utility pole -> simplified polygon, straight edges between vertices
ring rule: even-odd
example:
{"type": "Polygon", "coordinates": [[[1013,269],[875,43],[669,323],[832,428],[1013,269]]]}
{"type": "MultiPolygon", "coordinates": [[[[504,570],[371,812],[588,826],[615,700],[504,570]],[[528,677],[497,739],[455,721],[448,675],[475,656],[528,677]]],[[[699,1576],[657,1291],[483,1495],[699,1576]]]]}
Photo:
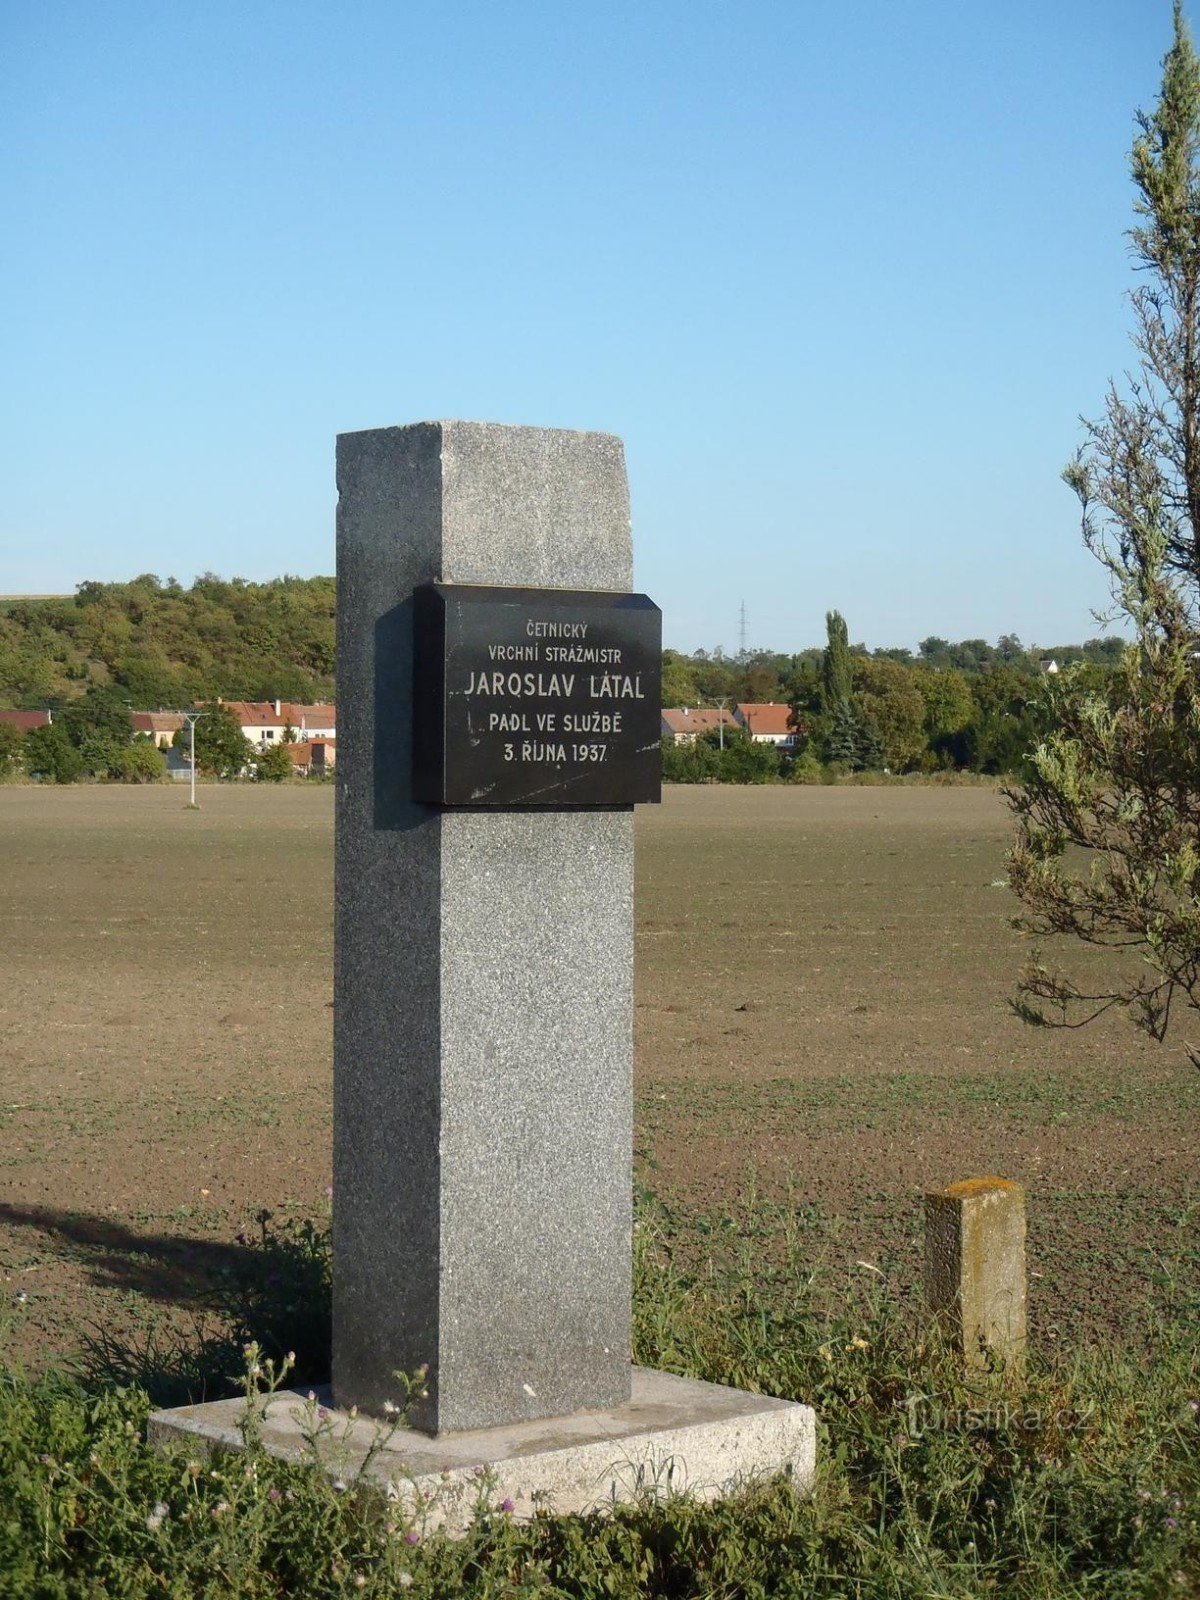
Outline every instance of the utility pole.
{"type": "Polygon", "coordinates": [[[196,799],[196,776],[195,731],[196,723],[200,718],[209,713],[202,711],[185,712],[183,714],[189,726],[190,762],[190,796],[189,809],[199,809],[196,799]]]}

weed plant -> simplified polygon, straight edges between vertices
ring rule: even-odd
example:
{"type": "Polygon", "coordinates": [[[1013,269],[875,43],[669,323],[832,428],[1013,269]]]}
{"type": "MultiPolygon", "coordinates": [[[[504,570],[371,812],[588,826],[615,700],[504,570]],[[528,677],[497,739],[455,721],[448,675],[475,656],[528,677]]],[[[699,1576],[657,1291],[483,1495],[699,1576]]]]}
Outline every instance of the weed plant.
{"type": "MultiPolygon", "coordinates": [[[[711,1251],[701,1266],[680,1264],[660,1211],[644,1203],[635,1242],[635,1359],[649,1365],[815,1404],[820,1421],[818,1483],[803,1497],[784,1479],[750,1485],[716,1506],[648,1491],[639,1504],[583,1518],[541,1514],[517,1525],[483,1482],[472,1532],[452,1543],[354,1480],[337,1485],[315,1468],[266,1456],[251,1419],[244,1452],[203,1459],[185,1448],[159,1456],[143,1442],[151,1401],[144,1379],[157,1382],[155,1349],[106,1352],[125,1372],[27,1380],[11,1369],[0,1374],[0,1593],[15,1600],[350,1596],[779,1597],[873,1600],[1088,1597],[1122,1600],[1200,1594],[1200,1360],[1195,1289],[1166,1275],[1137,1340],[1030,1358],[1023,1383],[1001,1370],[966,1380],[954,1352],[898,1314],[891,1283],[872,1263],[858,1263],[845,1281],[815,1261],[811,1228],[784,1229],[764,1253],[762,1219],[749,1213],[710,1233],[711,1251]]],[[[257,1316],[275,1344],[297,1326],[327,1339],[328,1246],[323,1227],[274,1229],[266,1221],[252,1253],[268,1270],[237,1310],[243,1332],[257,1316]]],[[[235,1355],[251,1411],[295,1370],[253,1339],[235,1355]]],[[[231,1357],[230,1345],[211,1340],[191,1354],[191,1379],[219,1393],[222,1374],[203,1365],[231,1357]]],[[[172,1383],[185,1384],[187,1363],[179,1349],[166,1351],[172,1383]]]]}

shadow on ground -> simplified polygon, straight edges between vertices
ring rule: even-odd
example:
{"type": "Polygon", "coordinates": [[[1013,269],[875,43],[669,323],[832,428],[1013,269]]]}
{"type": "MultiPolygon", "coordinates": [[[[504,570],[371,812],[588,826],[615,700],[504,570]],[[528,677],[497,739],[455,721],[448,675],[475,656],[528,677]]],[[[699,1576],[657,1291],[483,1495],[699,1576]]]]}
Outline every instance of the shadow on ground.
{"type": "Polygon", "coordinates": [[[250,1247],[244,1237],[230,1242],[188,1239],[177,1235],[138,1232],[114,1219],[36,1205],[20,1206],[0,1203],[0,1224],[38,1230],[81,1264],[97,1286],[135,1292],[154,1301],[178,1304],[209,1294],[220,1281],[239,1277],[247,1270],[250,1247]]]}
{"type": "Polygon", "coordinates": [[[38,1230],[85,1269],[97,1286],[138,1295],[172,1312],[129,1334],[101,1324],[85,1331],[79,1365],[88,1384],[140,1384],[158,1405],[194,1403],[235,1392],[245,1368],[244,1347],[253,1341],[272,1360],[295,1352],[294,1382],[311,1383],[328,1379],[331,1347],[331,1264],[328,1228],[309,1219],[276,1218],[266,1211],[259,1213],[256,1231],[227,1242],[190,1239],[176,1235],[139,1233],[115,1219],[39,1206],[0,1205],[0,1225],[38,1230]]]}

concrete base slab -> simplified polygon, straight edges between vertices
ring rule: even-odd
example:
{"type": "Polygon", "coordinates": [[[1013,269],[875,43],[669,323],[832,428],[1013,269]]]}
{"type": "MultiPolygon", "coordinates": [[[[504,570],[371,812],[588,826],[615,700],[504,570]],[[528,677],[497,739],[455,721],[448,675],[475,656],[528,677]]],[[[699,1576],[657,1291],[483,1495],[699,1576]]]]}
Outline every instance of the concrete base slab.
{"type": "MultiPolygon", "coordinates": [[[[615,1408],[479,1430],[430,1435],[372,1418],[329,1410],[327,1392],[313,1400],[297,1391],[281,1391],[267,1403],[260,1439],[270,1454],[295,1461],[314,1460],[339,1483],[372,1486],[397,1503],[397,1512],[427,1531],[465,1532],[477,1510],[512,1509],[513,1516],[529,1519],[541,1505],[560,1513],[580,1513],[645,1497],[685,1493],[709,1500],[762,1477],[786,1472],[801,1489],[810,1487],[815,1467],[815,1415],[811,1407],[635,1367],[630,1401],[615,1408]]],[[[157,1412],[148,1421],[148,1440],[160,1448],[179,1440],[202,1450],[243,1448],[244,1400],[236,1399],[157,1412]]]]}

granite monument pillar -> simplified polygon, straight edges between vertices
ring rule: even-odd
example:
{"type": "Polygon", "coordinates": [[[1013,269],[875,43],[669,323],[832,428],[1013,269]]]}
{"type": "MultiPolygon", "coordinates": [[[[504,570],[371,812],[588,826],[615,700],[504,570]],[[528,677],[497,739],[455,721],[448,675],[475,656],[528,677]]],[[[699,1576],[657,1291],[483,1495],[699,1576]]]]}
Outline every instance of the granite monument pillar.
{"type": "MultiPolygon", "coordinates": [[[[620,730],[658,688],[618,674],[593,604],[634,602],[629,507],[622,443],[608,435],[449,421],[344,434],[338,439],[338,684],[334,1120],[334,1403],[375,1413],[398,1394],[394,1373],[428,1365],[427,1395],[412,1420],[430,1433],[479,1428],[623,1404],[630,1396],[630,1317],[633,812],[590,785],[595,768],[621,762],[620,730]],[[463,759],[489,759],[506,779],[521,762],[523,790],[490,810],[492,779],[468,782],[456,809],[414,799],[414,744],[438,739],[413,724],[427,698],[443,694],[448,719],[472,692],[483,696],[461,728],[463,759]],[[482,599],[508,602],[504,626],[475,640],[475,655],[453,682],[422,632],[422,599],[440,611],[449,662],[487,589],[531,592],[482,599]],[[563,782],[585,801],[561,810],[563,782]]],[[[432,762],[458,761],[447,740],[432,762]]]]}

